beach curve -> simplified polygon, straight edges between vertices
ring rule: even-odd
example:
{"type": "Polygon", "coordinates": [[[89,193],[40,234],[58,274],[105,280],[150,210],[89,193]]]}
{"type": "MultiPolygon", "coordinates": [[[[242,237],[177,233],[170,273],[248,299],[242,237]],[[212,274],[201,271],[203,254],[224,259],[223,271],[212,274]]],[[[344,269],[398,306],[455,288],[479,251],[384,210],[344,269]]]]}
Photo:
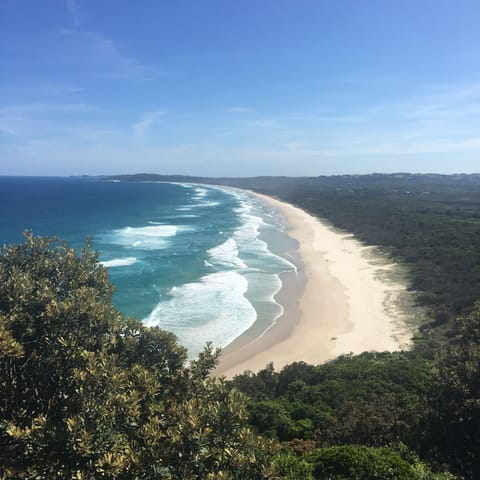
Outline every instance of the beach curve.
{"type": "Polygon", "coordinates": [[[412,311],[414,301],[407,291],[408,284],[404,275],[396,275],[399,267],[372,247],[365,246],[351,235],[337,230],[324,221],[293,205],[259,193],[247,191],[283,215],[288,225],[287,234],[298,242],[298,275],[303,276],[302,289],[286,281],[279,294],[280,302],[284,308],[284,313],[268,331],[258,338],[247,341],[241,336],[222,351],[219,364],[214,372],[216,376],[232,377],[245,371],[257,372],[271,362],[277,370],[297,360],[313,364],[323,363],[343,354],[357,354],[367,351],[395,351],[409,348],[414,329],[411,321],[407,321],[405,311],[412,311]]]}

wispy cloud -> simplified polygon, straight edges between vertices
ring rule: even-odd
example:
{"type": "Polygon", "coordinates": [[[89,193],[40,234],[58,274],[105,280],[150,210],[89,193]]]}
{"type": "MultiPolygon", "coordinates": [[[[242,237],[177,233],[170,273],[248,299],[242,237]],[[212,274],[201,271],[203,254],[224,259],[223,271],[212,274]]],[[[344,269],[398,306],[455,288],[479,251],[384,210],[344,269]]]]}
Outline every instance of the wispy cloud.
{"type": "Polygon", "coordinates": [[[142,115],[140,120],[136,122],[132,125],[133,134],[134,138],[138,140],[145,138],[150,128],[154,125],[158,123],[161,117],[165,116],[167,112],[163,110],[156,110],[158,111],[147,112],[142,115]]]}
{"type": "Polygon", "coordinates": [[[244,107],[239,106],[235,107],[229,107],[224,110],[228,113],[237,113],[241,114],[246,113],[250,113],[255,111],[254,109],[249,107],[244,107]]]}
{"type": "Polygon", "coordinates": [[[14,136],[18,136],[18,134],[16,131],[11,128],[7,126],[2,126],[4,125],[0,124],[0,133],[5,135],[14,136]]]}
{"type": "Polygon", "coordinates": [[[368,109],[363,112],[367,123],[376,127],[381,132],[387,130],[392,137],[417,140],[424,139],[431,143],[451,142],[452,145],[459,145],[463,140],[480,135],[480,84],[474,83],[467,85],[452,85],[441,88],[433,87],[425,90],[421,93],[398,101],[378,105],[368,109]]]}
{"type": "Polygon", "coordinates": [[[260,118],[250,122],[250,125],[255,128],[264,129],[269,129],[274,128],[279,126],[279,124],[278,119],[274,118],[260,118]]]}
{"type": "Polygon", "coordinates": [[[0,106],[0,127],[4,133],[21,137],[22,139],[42,137],[46,135],[53,139],[55,136],[68,134],[68,129],[69,125],[76,125],[85,124],[90,125],[107,116],[110,112],[88,103],[77,103],[37,102],[35,103],[0,106]]]}
{"type": "Polygon", "coordinates": [[[113,39],[99,32],[73,29],[61,28],[58,33],[64,38],[69,50],[74,49],[84,54],[89,56],[90,60],[95,61],[105,61],[111,63],[131,64],[134,61],[120,52],[113,39]]]}
{"type": "Polygon", "coordinates": [[[165,170],[176,173],[244,175],[253,172],[260,174],[311,174],[379,171],[398,170],[400,164],[406,170],[454,171],[456,162],[462,160],[463,170],[476,171],[480,152],[480,85],[469,84],[418,89],[414,95],[398,94],[394,100],[333,109],[317,104],[304,111],[257,109],[261,114],[243,115],[227,111],[232,107],[216,108],[212,111],[171,114],[165,122],[167,111],[159,109],[147,111],[125,118],[126,111],[104,112],[93,105],[80,102],[44,102],[3,106],[0,110],[0,130],[10,147],[18,145],[20,154],[32,159],[57,159],[60,166],[62,157],[75,158],[83,173],[97,172],[100,167],[107,173],[119,168],[112,158],[119,159],[132,171],[155,170],[160,162],[165,170]],[[160,123],[166,134],[156,136],[160,123]],[[71,123],[62,121],[67,117],[73,119],[71,123]],[[81,163],[88,157],[90,164],[81,163]]]}
{"type": "Polygon", "coordinates": [[[74,26],[78,27],[80,24],[80,19],[78,11],[78,8],[76,0],[65,0],[67,9],[72,19],[74,26]]]}
{"type": "Polygon", "coordinates": [[[356,158],[368,156],[415,156],[459,152],[477,152],[480,156],[480,84],[473,83],[465,85],[452,85],[419,89],[416,94],[405,95],[389,102],[331,110],[327,109],[307,112],[284,112],[250,121],[245,128],[261,130],[255,140],[257,145],[272,148],[275,144],[280,152],[283,148],[301,157],[322,158],[356,158]]]}
{"type": "Polygon", "coordinates": [[[158,166],[162,165],[162,172],[176,174],[181,173],[197,175],[227,176],[260,175],[310,175],[352,173],[366,173],[374,171],[398,171],[399,163],[406,171],[419,171],[454,172],[456,163],[451,161],[453,151],[457,159],[462,158],[462,171],[478,171],[478,157],[471,149],[480,147],[480,138],[472,139],[457,145],[444,143],[436,145],[416,144],[413,149],[400,148],[386,141],[376,145],[367,140],[362,144],[358,138],[351,144],[332,143],[313,147],[306,142],[294,142],[269,146],[260,144],[240,145],[233,149],[220,143],[198,142],[187,142],[169,146],[156,146],[149,148],[125,142],[120,137],[114,142],[112,137],[106,141],[93,141],[75,149],[64,139],[42,139],[24,142],[14,150],[6,148],[0,149],[0,163],[14,155],[19,159],[16,173],[28,173],[28,167],[33,162],[42,162],[43,171],[59,174],[105,174],[118,172],[119,165],[124,173],[134,173],[141,170],[158,172],[158,166]],[[424,151],[422,162],[418,162],[418,150],[424,151]],[[72,162],[65,162],[65,158],[69,158],[72,162]],[[22,171],[22,160],[26,167],[22,171]],[[446,152],[445,148],[453,149],[446,152]]]}
{"type": "Polygon", "coordinates": [[[42,114],[63,113],[94,112],[99,112],[102,110],[92,104],[84,103],[31,103],[29,104],[23,104],[11,105],[0,107],[0,115],[19,114],[34,114],[38,113],[42,114]]]}
{"type": "Polygon", "coordinates": [[[50,83],[45,83],[37,85],[32,85],[28,86],[28,90],[38,95],[52,97],[63,95],[76,94],[84,91],[84,88],[79,86],[74,85],[70,85],[50,83]]]}
{"type": "Polygon", "coordinates": [[[74,68],[79,69],[82,77],[86,76],[95,78],[122,79],[134,79],[147,80],[156,77],[166,77],[173,76],[173,73],[159,66],[143,64],[130,55],[115,39],[101,32],[85,30],[62,28],[57,33],[61,37],[62,49],[52,48],[46,54],[50,61],[63,64],[64,68],[74,68]]]}
{"type": "Polygon", "coordinates": [[[331,94],[331,89],[336,85],[344,86],[348,85],[369,86],[367,85],[375,86],[388,81],[387,77],[373,76],[361,76],[339,77],[324,76],[322,77],[309,78],[296,81],[280,82],[272,87],[283,90],[290,89],[294,90],[318,88],[324,88],[328,86],[329,94],[331,94]]]}

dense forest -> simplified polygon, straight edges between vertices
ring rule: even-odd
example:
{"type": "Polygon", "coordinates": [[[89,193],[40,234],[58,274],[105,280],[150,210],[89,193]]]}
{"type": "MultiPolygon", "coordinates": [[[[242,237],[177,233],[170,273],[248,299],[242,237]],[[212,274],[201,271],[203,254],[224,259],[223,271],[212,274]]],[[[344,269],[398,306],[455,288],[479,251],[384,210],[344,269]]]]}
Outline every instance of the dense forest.
{"type": "Polygon", "coordinates": [[[143,175],[115,179],[184,181],[221,184],[251,189],[289,201],[379,247],[408,266],[418,303],[427,307],[429,320],[422,328],[411,351],[343,356],[324,365],[290,364],[277,373],[270,364],[258,373],[246,372],[229,382],[209,376],[218,355],[209,348],[192,364],[185,364],[186,354],[170,333],[142,326],[138,321],[124,318],[111,304],[113,292],[106,273],[87,244],[80,256],[61,241],[26,236],[25,243],[2,249],[0,257],[0,462],[2,478],[235,479],[476,479],[480,477],[480,305],[475,301],[480,298],[480,175],[445,176],[400,174],[304,178],[208,179],[143,175]]]}

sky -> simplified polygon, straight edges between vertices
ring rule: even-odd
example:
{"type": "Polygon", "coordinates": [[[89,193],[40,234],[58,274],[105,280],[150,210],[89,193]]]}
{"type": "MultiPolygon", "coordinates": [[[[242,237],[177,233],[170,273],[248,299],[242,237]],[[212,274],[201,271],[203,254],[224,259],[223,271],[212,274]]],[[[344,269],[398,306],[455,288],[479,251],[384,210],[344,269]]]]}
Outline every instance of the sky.
{"type": "Polygon", "coordinates": [[[480,1],[474,0],[13,0],[0,0],[0,175],[96,175],[146,172],[211,176],[287,175],[291,176],[407,172],[468,173],[480,171],[480,1]]]}

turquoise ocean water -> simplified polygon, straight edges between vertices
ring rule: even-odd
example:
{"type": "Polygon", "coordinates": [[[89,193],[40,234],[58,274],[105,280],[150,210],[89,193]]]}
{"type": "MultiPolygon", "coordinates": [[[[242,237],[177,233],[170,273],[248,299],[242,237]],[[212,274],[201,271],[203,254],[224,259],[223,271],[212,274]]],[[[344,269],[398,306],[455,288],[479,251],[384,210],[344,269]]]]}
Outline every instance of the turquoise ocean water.
{"type": "Polygon", "coordinates": [[[216,346],[225,346],[257,321],[261,331],[269,328],[282,313],[282,307],[274,299],[281,286],[281,275],[295,270],[295,266],[283,257],[295,248],[293,242],[286,235],[284,222],[277,212],[245,193],[204,185],[149,182],[121,182],[82,178],[0,177],[0,244],[8,244],[22,241],[22,232],[29,228],[35,235],[58,236],[65,239],[74,247],[81,248],[89,234],[116,288],[114,302],[119,310],[140,319],[147,325],[157,325],[176,334],[193,358],[209,340],[216,346]]]}

